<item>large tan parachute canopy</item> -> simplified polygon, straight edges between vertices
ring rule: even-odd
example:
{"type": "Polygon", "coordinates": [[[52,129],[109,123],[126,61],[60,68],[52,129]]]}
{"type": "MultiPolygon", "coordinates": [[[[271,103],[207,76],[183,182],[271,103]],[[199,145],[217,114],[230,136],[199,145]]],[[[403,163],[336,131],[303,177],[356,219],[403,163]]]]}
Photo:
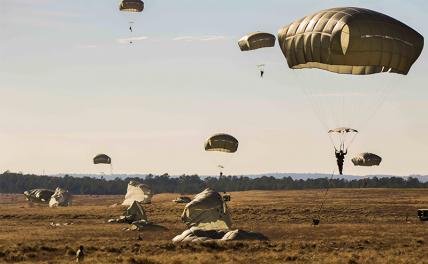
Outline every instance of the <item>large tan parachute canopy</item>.
{"type": "Polygon", "coordinates": [[[217,151],[229,153],[233,153],[237,151],[239,142],[236,138],[230,135],[226,134],[215,134],[206,140],[204,146],[206,151],[217,151]]]}
{"type": "Polygon", "coordinates": [[[26,191],[25,190],[24,195],[27,201],[37,203],[49,203],[50,200],[54,192],[53,190],[43,189],[31,189],[33,190],[26,191]]]}
{"type": "Polygon", "coordinates": [[[66,190],[62,189],[58,187],[55,191],[53,195],[51,197],[49,203],[49,207],[64,207],[71,206],[72,204],[72,195],[66,190]]]}
{"type": "Polygon", "coordinates": [[[362,153],[352,158],[352,163],[356,166],[379,166],[380,162],[381,164],[382,159],[381,157],[375,154],[365,152],[367,153],[362,153]]]}
{"type": "Polygon", "coordinates": [[[243,37],[239,40],[238,44],[241,50],[242,51],[255,50],[255,49],[271,47],[275,46],[276,37],[273,35],[269,33],[261,32],[255,32],[247,35],[243,37]]]}
{"type": "Polygon", "coordinates": [[[221,230],[230,229],[232,225],[232,221],[227,206],[223,200],[221,195],[217,192],[209,188],[207,188],[202,192],[196,195],[192,201],[187,204],[182,214],[181,218],[185,224],[189,227],[197,227],[204,230],[221,230]]]}
{"type": "Polygon", "coordinates": [[[125,196],[125,199],[122,204],[123,205],[131,206],[134,201],[140,202],[144,204],[150,204],[153,194],[151,189],[148,185],[142,184],[139,183],[134,181],[130,181],[127,188],[127,192],[125,196]]]}
{"type": "Polygon", "coordinates": [[[324,10],[300,19],[289,25],[279,30],[278,39],[281,49],[287,60],[289,67],[294,69],[317,68],[337,73],[361,75],[385,72],[392,72],[406,75],[419,56],[423,48],[424,40],[423,36],[405,24],[389,16],[367,9],[351,7],[343,7],[324,10]]]}
{"type": "Polygon", "coordinates": [[[93,159],[93,163],[96,164],[111,164],[111,159],[108,155],[104,154],[100,154],[96,155],[93,159]]]}
{"type": "Polygon", "coordinates": [[[144,8],[144,2],[140,0],[124,0],[120,3],[119,8],[120,11],[129,12],[142,12],[144,8]]]}

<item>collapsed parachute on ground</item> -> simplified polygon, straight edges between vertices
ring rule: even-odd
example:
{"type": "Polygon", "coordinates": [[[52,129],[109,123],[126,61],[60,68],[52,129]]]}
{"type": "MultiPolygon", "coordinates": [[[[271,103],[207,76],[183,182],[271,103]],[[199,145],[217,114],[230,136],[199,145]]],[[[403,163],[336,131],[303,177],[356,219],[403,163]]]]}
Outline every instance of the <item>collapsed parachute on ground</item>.
{"type": "Polygon", "coordinates": [[[185,196],[180,196],[173,200],[174,203],[187,203],[191,202],[191,199],[189,197],[185,196]]]}
{"type": "Polygon", "coordinates": [[[144,2],[140,0],[124,0],[120,3],[119,8],[119,10],[125,12],[142,12],[144,9],[144,2]]]}
{"type": "Polygon", "coordinates": [[[123,215],[116,219],[109,219],[108,222],[111,223],[127,223],[132,224],[133,222],[140,221],[146,221],[147,223],[147,217],[144,209],[140,203],[136,201],[134,201],[127,209],[123,215]]]}
{"type": "Polygon", "coordinates": [[[218,240],[225,241],[248,240],[268,240],[267,237],[260,233],[246,231],[237,229],[232,231],[224,230],[207,230],[201,229],[194,227],[189,228],[191,229],[186,230],[181,234],[173,238],[172,240],[174,243],[187,242],[206,242],[218,240]]]}
{"type": "Polygon", "coordinates": [[[379,156],[375,154],[365,152],[367,153],[362,153],[356,156],[351,160],[354,165],[357,166],[379,166],[382,160],[383,159],[379,156]]]}
{"type": "Polygon", "coordinates": [[[185,224],[189,227],[198,227],[199,229],[210,230],[227,230],[231,228],[232,224],[231,217],[226,204],[223,200],[221,195],[217,192],[209,188],[207,188],[202,192],[196,195],[192,201],[187,204],[182,214],[181,218],[185,224]]]}
{"type": "Polygon", "coordinates": [[[248,34],[240,39],[238,43],[239,47],[240,47],[241,51],[246,51],[258,49],[263,48],[271,47],[275,46],[276,38],[275,36],[269,33],[261,32],[255,32],[248,34]]]}
{"type": "Polygon", "coordinates": [[[385,72],[391,72],[406,75],[421,53],[424,45],[424,39],[422,35],[403,23],[389,16],[367,9],[351,7],[343,7],[324,10],[300,19],[289,25],[279,30],[278,39],[280,47],[287,60],[289,67],[294,69],[317,68],[337,73],[361,75],[385,72]]]}
{"type": "Polygon", "coordinates": [[[25,190],[24,195],[27,201],[36,203],[49,203],[50,200],[55,191],[46,189],[31,189],[33,190],[26,191],[25,190]]]}
{"type": "Polygon", "coordinates": [[[221,133],[220,134],[216,134],[212,136],[205,141],[204,147],[206,151],[216,151],[229,153],[233,153],[237,151],[239,142],[236,138],[230,135],[221,133]]]}
{"type": "Polygon", "coordinates": [[[148,185],[142,184],[139,183],[134,181],[130,181],[127,188],[127,192],[125,196],[125,200],[123,201],[122,205],[126,205],[129,206],[135,201],[142,202],[140,203],[146,204],[150,204],[153,194],[151,189],[148,185]]]}
{"type": "Polygon", "coordinates": [[[104,154],[100,154],[96,155],[93,159],[93,163],[96,164],[111,164],[111,159],[108,155],[104,154]]]}
{"type": "Polygon", "coordinates": [[[71,206],[72,204],[72,196],[68,191],[58,187],[56,189],[49,202],[49,207],[64,207],[71,206]]]}

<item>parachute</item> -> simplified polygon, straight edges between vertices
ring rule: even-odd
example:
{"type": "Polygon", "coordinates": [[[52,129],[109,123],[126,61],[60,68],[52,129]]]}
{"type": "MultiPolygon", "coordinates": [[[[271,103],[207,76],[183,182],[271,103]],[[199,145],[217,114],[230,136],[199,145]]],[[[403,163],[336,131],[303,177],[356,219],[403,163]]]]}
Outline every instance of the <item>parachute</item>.
{"type": "Polygon", "coordinates": [[[93,159],[93,163],[96,164],[111,164],[111,159],[108,155],[104,154],[100,154],[96,155],[93,159]]]}
{"type": "MultiPolygon", "coordinates": [[[[238,42],[241,51],[247,51],[254,50],[262,48],[274,47],[275,46],[276,38],[275,36],[269,33],[261,32],[254,32],[248,34],[240,39],[238,42]]],[[[264,70],[265,64],[258,64],[256,66],[260,73],[260,77],[263,78],[264,74],[264,70]]]]}
{"type": "Polygon", "coordinates": [[[216,151],[229,153],[233,153],[237,151],[239,142],[236,138],[230,135],[221,133],[222,134],[216,134],[212,136],[205,141],[205,143],[204,147],[206,151],[216,151]]]}
{"type": "Polygon", "coordinates": [[[130,38],[129,39],[129,43],[132,44],[133,37],[133,26],[135,22],[135,21],[138,17],[138,14],[142,12],[144,9],[144,2],[140,0],[124,0],[120,3],[119,8],[119,10],[124,13],[129,24],[129,30],[131,34],[130,38]]]}
{"type": "Polygon", "coordinates": [[[128,183],[127,190],[127,194],[126,192],[125,198],[122,204],[123,205],[132,205],[133,201],[137,201],[144,204],[150,204],[153,196],[153,194],[152,190],[148,185],[139,183],[135,181],[131,181],[128,183]]]}
{"type": "Polygon", "coordinates": [[[119,8],[120,11],[129,12],[142,12],[144,8],[144,2],[140,0],[124,0],[120,3],[119,8]]]}
{"type": "Polygon", "coordinates": [[[182,221],[189,227],[197,227],[204,230],[221,230],[230,229],[232,225],[231,217],[226,204],[223,200],[221,195],[217,192],[209,188],[207,188],[202,192],[196,195],[192,201],[186,205],[183,212],[181,216],[182,221]]]}
{"type": "Polygon", "coordinates": [[[336,150],[346,151],[354,139],[358,131],[354,129],[346,129],[346,127],[354,127],[360,129],[369,121],[380,107],[393,87],[398,85],[401,80],[400,76],[406,75],[422,52],[424,41],[423,36],[405,24],[393,18],[375,11],[353,7],[345,7],[323,10],[300,19],[280,29],[278,33],[278,39],[279,45],[291,69],[321,69],[315,76],[311,70],[293,72],[294,76],[299,77],[298,83],[309,98],[312,108],[326,130],[337,127],[329,131],[330,138],[336,150]],[[375,74],[384,72],[398,73],[394,75],[375,74]],[[330,74],[341,74],[340,78],[330,74]]]}
{"type": "MultiPolygon", "coordinates": [[[[98,164],[105,164],[110,165],[110,172],[111,176],[113,174],[113,170],[112,161],[110,157],[108,155],[104,154],[97,154],[93,159],[93,164],[97,165],[98,164]]],[[[104,174],[104,172],[101,172],[101,174],[104,174]]]]}
{"type": "Polygon", "coordinates": [[[31,189],[33,190],[26,191],[25,190],[24,195],[27,201],[31,203],[33,202],[36,203],[49,203],[50,200],[55,191],[46,189],[31,189]]]}
{"type": "Polygon", "coordinates": [[[346,151],[353,141],[358,131],[355,129],[344,127],[340,127],[338,128],[332,129],[328,131],[328,133],[333,144],[336,150],[339,150],[346,151]]]}
{"type": "Polygon", "coordinates": [[[275,46],[276,38],[275,36],[269,33],[261,32],[254,32],[249,34],[248,34],[240,39],[238,42],[238,44],[242,52],[243,51],[255,50],[257,49],[271,47],[275,46]]]}
{"type": "Polygon", "coordinates": [[[375,154],[365,152],[367,153],[361,153],[356,156],[351,160],[354,165],[357,166],[379,166],[382,160],[383,159],[379,156],[375,154]]]}
{"type": "Polygon", "coordinates": [[[216,134],[208,138],[205,142],[204,147],[206,151],[218,153],[217,155],[212,155],[216,157],[216,163],[219,170],[219,176],[224,176],[222,171],[226,162],[226,157],[222,154],[227,153],[233,153],[237,151],[239,143],[237,139],[231,135],[220,133],[222,134],[216,134]]]}
{"type": "Polygon", "coordinates": [[[279,30],[278,39],[280,47],[287,60],[289,67],[295,69],[316,68],[336,73],[360,75],[388,72],[406,75],[423,50],[424,37],[405,24],[389,16],[367,9],[352,7],[343,7],[324,10],[298,20],[279,30]]]}
{"type": "Polygon", "coordinates": [[[57,187],[54,193],[51,197],[49,203],[49,207],[64,207],[71,206],[72,204],[72,196],[67,190],[57,187]]]}

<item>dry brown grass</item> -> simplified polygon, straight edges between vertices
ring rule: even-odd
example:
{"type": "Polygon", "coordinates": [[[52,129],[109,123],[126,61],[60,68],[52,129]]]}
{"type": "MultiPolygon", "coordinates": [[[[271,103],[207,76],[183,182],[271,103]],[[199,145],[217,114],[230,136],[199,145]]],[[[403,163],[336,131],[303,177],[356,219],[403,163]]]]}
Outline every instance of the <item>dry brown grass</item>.
{"type": "Polygon", "coordinates": [[[145,206],[150,220],[166,227],[168,231],[150,230],[139,232],[122,230],[127,224],[105,224],[106,219],[119,216],[124,208],[120,206],[110,207],[112,204],[121,202],[122,196],[75,196],[73,207],[52,209],[41,206],[28,207],[22,195],[0,195],[0,262],[21,263],[68,263],[73,260],[75,252],[79,245],[84,245],[87,253],[86,263],[142,263],[147,264],[170,263],[174,264],[219,263],[354,263],[428,263],[428,224],[420,222],[416,217],[416,208],[428,207],[428,190],[424,189],[356,189],[352,190],[331,190],[324,209],[321,213],[321,226],[311,226],[311,219],[316,214],[323,193],[317,190],[293,191],[255,191],[231,193],[232,201],[228,204],[231,209],[235,227],[263,233],[271,239],[266,242],[252,242],[248,241],[196,244],[171,244],[171,239],[185,229],[179,218],[184,205],[171,203],[176,194],[161,194],[154,197],[153,204],[145,206]],[[69,226],[51,227],[49,222],[74,224],[69,226]],[[137,240],[138,234],[142,236],[143,240],[137,240]],[[409,222],[405,221],[407,215],[409,222]]]}

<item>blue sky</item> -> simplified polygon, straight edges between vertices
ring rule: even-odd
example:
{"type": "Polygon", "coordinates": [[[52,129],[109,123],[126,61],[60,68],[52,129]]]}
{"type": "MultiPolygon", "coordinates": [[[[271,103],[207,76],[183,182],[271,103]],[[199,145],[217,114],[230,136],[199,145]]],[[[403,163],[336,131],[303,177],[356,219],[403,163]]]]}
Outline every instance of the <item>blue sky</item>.
{"type": "MultiPolygon", "coordinates": [[[[0,147],[0,168],[34,173],[81,172],[95,173],[107,169],[90,164],[92,156],[101,152],[111,154],[115,173],[188,173],[217,174],[216,163],[224,163],[228,174],[275,172],[331,172],[335,164],[330,142],[301,87],[311,85],[345,84],[349,79],[318,71],[300,73],[289,69],[279,47],[244,53],[239,52],[236,41],[248,32],[259,30],[275,33],[282,27],[306,15],[329,7],[354,6],[369,8],[389,15],[407,24],[426,37],[428,31],[425,21],[428,8],[426,1],[294,1],[276,0],[254,1],[232,1],[160,0],[146,1],[143,13],[132,19],[118,11],[118,0],[3,0],[0,15],[0,91],[3,99],[0,105],[0,147]],[[203,151],[203,141],[207,136],[217,132],[231,133],[241,141],[237,155],[220,156],[203,151]],[[266,63],[266,77],[260,80],[255,64],[266,63]],[[135,20],[133,34],[128,31],[129,19],[135,20]],[[129,46],[127,38],[134,38],[134,44],[129,46]]],[[[350,149],[349,157],[362,151],[370,151],[385,157],[381,167],[375,168],[355,168],[347,161],[344,169],[351,174],[379,173],[408,174],[428,174],[425,157],[428,150],[427,92],[426,87],[427,56],[424,50],[409,74],[403,78],[385,75],[366,78],[360,84],[376,87],[393,87],[393,91],[373,118],[366,124],[350,149]]]]}

